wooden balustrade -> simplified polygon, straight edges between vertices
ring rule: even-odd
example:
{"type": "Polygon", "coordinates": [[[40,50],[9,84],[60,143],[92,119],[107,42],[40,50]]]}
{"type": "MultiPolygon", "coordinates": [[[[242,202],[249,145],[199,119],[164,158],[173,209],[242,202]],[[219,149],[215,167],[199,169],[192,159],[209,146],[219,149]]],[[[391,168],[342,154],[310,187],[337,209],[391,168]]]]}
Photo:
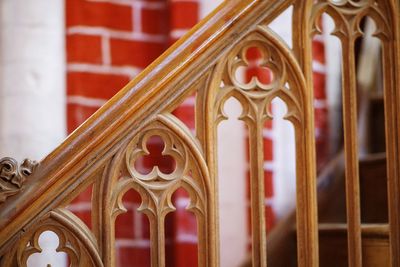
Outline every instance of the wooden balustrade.
{"type": "Polygon", "coordinates": [[[54,151],[38,163],[26,161],[19,167],[13,159],[3,159],[0,163],[0,246],[1,266],[26,266],[27,257],[40,250],[38,239],[42,232],[49,230],[57,234],[60,240],[60,250],[67,253],[73,266],[115,266],[115,218],[124,211],[122,196],[130,189],[136,190],[142,198],[141,210],[150,220],[152,267],[165,267],[165,242],[164,221],[167,214],[172,211],[171,196],[181,186],[189,193],[191,202],[189,208],[197,216],[199,241],[199,266],[219,266],[218,250],[217,165],[217,125],[225,118],[223,107],[226,100],[234,96],[244,108],[241,117],[249,131],[249,143],[251,186],[252,258],[253,266],[267,266],[262,139],[262,128],[266,120],[273,119],[268,107],[273,98],[281,98],[289,108],[286,117],[294,126],[296,142],[297,204],[297,262],[300,267],[318,267],[318,235],[312,79],[311,71],[311,38],[318,30],[317,21],[323,12],[332,17],[336,27],[333,33],[340,39],[343,51],[343,97],[347,202],[349,267],[362,267],[359,191],[355,67],[354,41],[360,36],[360,21],[366,16],[372,17],[377,26],[376,36],[380,38],[383,48],[384,83],[389,205],[389,230],[391,253],[391,266],[400,267],[400,23],[400,3],[396,0],[227,0],[131,82],[72,134],[54,151]],[[166,174],[156,167],[148,174],[137,172],[134,161],[148,152],[145,143],[153,136],[159,136],[165,144],[164,154],[175,159],[176,167],[172,173],[166,174]],[[272,80],[265,84],[256,78],[245,84],[237,75],[238,69],[248,65],[247,50],[257,48],[262,56],[258,63],[272,73],[272,80]],[[91,229],[67,209],[68,204],[89,186],[93,186],[91,229]],[[293,49],[289,48],[267,25],[290,6],[293,6],[293,49]],[[171,113],[185,98],[196,93],[196,133],[192,132],[171,113]]]}

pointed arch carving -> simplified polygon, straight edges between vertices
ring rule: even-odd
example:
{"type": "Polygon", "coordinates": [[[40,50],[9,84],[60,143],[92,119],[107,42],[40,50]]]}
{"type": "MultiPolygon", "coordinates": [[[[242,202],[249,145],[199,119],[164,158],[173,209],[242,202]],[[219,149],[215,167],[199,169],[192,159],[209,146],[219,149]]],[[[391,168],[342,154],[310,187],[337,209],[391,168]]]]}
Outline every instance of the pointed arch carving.
{"type": "Polygon", "coordinates": [[[223,107],[226,100],[233,96],[241,103],[244,109],[241,120],[257,122],[256,115],[263,119],[272,118],[267,108],[273,98],[278,97],[288,104],[289,109],[286,118],[294,123],[298,123],[302,120],[306,91],[305,81],[301,70],[293,54],[283,41],[275,34],[265,26],[257,26],[255,30],[250,33],[246,36],[218,62],[214,71],[214,75],[211,79],[208,89],[216,92],[207,92],[204,94],[211,95],[207,99],[206,104],[210,110],[214,107],[217,111],[215,121],[217,123],[226,118],[223,112],[223,107]],[[262,56],[260,66],[268,68],[272,74],[272,81],[267,84],[263,84],[255,77],[248,83],[244,84],[237,79],[237,70],[239,66],[244,66],[248,65],[248,59],[246,59],[246,54],[247,50],[254,47],[259,49],[262,56]],[[215,94],[215,99],[211,99],[213,94],[215,94]]]}
{"type": "Polygon", "coordinates": [[[311,51],[311,37],[317,33],[321,33],[319,26],[319,19],[323,13],[328,14],[333,20],[335,24],[335,30],[331,33],[339,38],[342,48],[342,79],[343,107],[346,165],[346,190],[348,234],[348,244],[349,266],[362,266],[362,253],[359,197],[359,184],[357,144],[357,111],[356,94],[357,86],[356,77],[355,50],[354,46],[356,39],[363,35],[360,24],[364,17],[369,17],[375,22],[376,28],[374,35],[381,40],[384,78],[386,142],[391,145],[387,147],[388,162],[387,167],[389,175],[388,182],[389,202],[391,232],[391,240],[392,266],[400,266],[400,232],[398,228],[400,221],[399,205],[400,195],[393,190],[393,186],[399,184],[398,168],[399,164],[398,149],[400,145],[398,140],[399,130],[395,125],[399,125],[399,119],[394,113],[400,110],[398,98],[398,75],[399,71],[398,64],[399,45],[397,41],[399,37],[399,4],[397,0],[363,0],[359,1],[351,0],[308,0],[296,2],[294,7],[293,36],[293,41],[299,44],[294,47],[308,84],[312,84],[311,51]]]}
{"type": "MultiPolygon", "coordinates": [[[[315,171],[310,163],[314,162],[313,145],[313,134],[312,95],[294,54],[283,41],[266,26],[257,24],[254,29],[238,41],[233,48],[228,51],[215,66],[207,88],[201,94],[200,99],[206,99],[198,107],[197,114],[204,114],[204,132],[208,163],[212,174],[216,174],[216,134],[218,123],[226,117],[223,111],[224,102],[231,97],[235,98],[242,104],[243,112],[239,119],[243,120],[247,124],[249,133],[249,152],[250,156],[252,227],[253,238],[252,242],[253,250],[252,262],[254,266],[266,266],[266,236],[264,202],[264,190],[263,153],[261,149],[263,146],[262,131],[265,121],[273,118],[268,108],[271,101],[277,97],[283,100],[289,110],[284,118],[294,123],[296,143],[297,187],[303,189],[298,191],[297,200],[298,205],[308,212],[298,213],[298,228],[303,234],[299,234],[298,238],[300,244],[307,248],[309,252],[313,252],[317,234],[314,230],[310,231],[309,222],[316,220],[316,206],[315,171]],[[240,82],[236,76],[238,67],[247,65],[246,51],[252,47],[255,47],[260,50],[261,58],[258,63],[263,67],[267,67],[272,74],[272,80],[267,84],[263,84],[255,77],[248,83],[240,82]]],[[[299,266],[312,266],[310,260],[306,258],[299,258],[299,266]]],[[[214,184],[217,177],[213,176],[214,184]]]]}
{"type": "Polygon", "coordinates": [[[114,237],[114,224],[117,216],[126,211],[121,200],[127,191],[133,189],[139,193],[142,199],[139,210],[147,216],[150,222],[150,236],[152,244],[152,266],[165,266],[165,245],[164,220],[167,214],[175,210],[171,197],[176,190],[181,187],[188,191],[190,203],[187,209],[195,214],[198,222],[199,246],[201,253],[199,260],[200,266],[206,266],[212,260],[208,257],[206,248],[212,246],[209,236],[213,228],[212,224],[214,209],[210,177],[209,173],[200,144],[185,125],[171,114],[161,114],[142,128],[138,134],[123,144],[105,172],[105,182],[99,190],[105,197],[101,202],[106,205],[98,208],[103,212],[101,224],[112,230],[103,237],[107,240],[104,244],[104,260],[110,259],[107,265],[113,266],[114,260],[111,253],[106,249],[113,247],[114,237]],[[169,174],[165,174],[155,165],[149,174],[141,174],[135,167],[135,161],[140,157],[149,153],[146,144],[152,136],[158,136],[164,143],[164,149],[162,155],[170,155],[176,162],[175,170],[169,174]]]}
{"type": "Polygon", "coordinates": [[[382,40],[387,40],[391,38],[392,32],[388,19],[384,11],[387,4],[379,3],[383,1],[371,0],[355,1],[351,0],[335,1],[330,1],[322,0],[313,6],[312,11],[311,22],[313,26],[312,34],[321,33],[318,21],[319,17],[324,13],[328,14],[335,21],[335,30],[331,33],[343,41],[343,39],[348,40],[355,40],[363,35],[360,24],[363,18],[367,16],[371,17],[374,21],[377,27],[374,35],[382,40]]]}
{"type": "Polygon", "coordinates": [[[57,248],[57,252],[66,252],[72,267],[84,267],[88,266],[99,267],[103,266],[96,240],[89,228],[77,217],[69,211],[63,208],[59,208],[52,211],[45,216],[38,222],[31,227],[25,230],[21,235],[18,241],[5,257],[2,262],[2,266],[17,266],[26,267],[28,258],[35,253],[40,253],[42,250],[39,244],[39,238],[42,233],[46,231],[50,231],[56,234],[59,240],[59,244],[57,248]]]}
{"type": "MultiPolygon", "coordinates": [[[[360,36],[359,23],[366,16],[372,17],[378,27],[377,35],[383,43],[385,102],[388,167],[388,190],[390,197],[390,239],[392,266],[400,267],[400,194],[398,190],[400,183],[400,96],[400,29],[399,17],[400,3],[396,0],[281,0],[273,1],[247,0],[228,0],[206,20],[202,22],[105,105],[59,147],[42,161],[14,196],[10,196],[0,209],[0,263],[15,266],[33,251],[38,251],[37,238],[44,229],[50,229],[61,238],[60,250],[66,251],[72,259],[79,257],[86,260],[80,265],[114,267],[114,219],[124,210],[122,198],[127,190],[136,190],[142,197],[141,210],[149,217],[152,224],[153,267],[164,267],[163,226],[165,215],[175,209],[170,198],[177,188],[182,187],[189,193],[191,202],[188,208],[195,213],[198,221],[200,266],[219,266],[218,254],[217,187],[217,125],[224,118],[223,107],[227,98],[234,97],[242,104],[243,112],[241,119],[248,125],[250,144],[253,244],[253,266],[266,266],[265,216],[263,209],[263,156],[259,148],[263,145],[261,137],[263,121],[273,119],[267,107],[273,98],[281,98],[288,108],[286,118],[294,124],[296,143],[297,205],[301,212],[296,213],[298,267],[318,267],[318,251],[314,129],[312,79],[311,38],[318,30],[317,19],[324,12],[334,17],[337,29],[335,33],[346,47],[345,82],[346,92],[354,92],[353,40],[360,36]],[[176,165],[174,172],[166,173],[156,166],[151,172],[143,174],[134,169],[135,161],[147,153],[146,142],[153,135],[159,136],[165,144],[164,153],[175,159],[176,165]],[[62,208],[93,182],[92,232],[75,217],[62,208]],[[255,46],[261,53],[260,66],[272,72],[272,80],[266,83],[255,77],[249,81],[241,81],[236,75],[238,69],[247,65],[246,50],[255,46]],[[293,5],[293,50],[289,49],[268,27],[268,23],[289,7],[293,5]],[[196,138],[180,121],[170,114],[184,99],[196,91],[196,138]]],[[[355,150],[354,112],[351,108],[354,95],[349,94],[347,103],[349,119],[347,136],[354,136],[348,143],[348,169],[353,176],[357,176],[355,150]]],[[[357,206],[349,213],[354,215],[348,231],[351,240],[357,240],[357,206]]],[[[349,253],[355,256],[350,266],[361,266],[356,248],[349,253]]],[[[351,196],[357,195],[357,180],[352,180],[351,196]]]]}

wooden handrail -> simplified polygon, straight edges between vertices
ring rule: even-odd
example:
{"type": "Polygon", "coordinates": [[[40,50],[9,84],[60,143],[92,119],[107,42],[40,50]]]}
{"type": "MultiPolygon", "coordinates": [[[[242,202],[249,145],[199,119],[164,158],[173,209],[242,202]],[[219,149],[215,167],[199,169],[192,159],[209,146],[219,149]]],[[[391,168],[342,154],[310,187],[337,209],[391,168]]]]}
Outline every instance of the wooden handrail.
{"type": "MultiPolygon", "coordinates": [[[[249,128],[252,223],[252,266],[267,266],[264,200],[264,183],[262,143],[262,128],[265,120],[271,119],[267,106],[273,98],[280,97],[288,107],[287,119],[294,124],[296,143],[297,204],[301,212],[296,213],[298,263],[300,267],[318,267],[317,186],[315,168],[313,101],[311,66],[311,35],[318,30],[316,22],[321,13],[326,12],[335,20],[347,60],[353,62],[352,44],[358,35],[358,24],[365,15],[371,16],[376,22],[384,50],[385,93],[391,249],[393,266],[400,267],[400,194],[397,189],[400,182],[400,132],[399,63],[400,59],[399,4],[396,0],[363,1],[299,0],[232,0],[226,1],[126,86],[64,141],[59,147],[37,164],[27,161],[20,166],[10,159],[0,163],[2,181],[16,184],[16,191],[9,195],[1,194],[5,201],[0,207],[0,256],[2,266],[24,265],[27,258],[37,248],[37,236],[46,229],[53,231],[60,237],[60,246],[64,249],[71,244],[74,248],[69,257],[76,260],[82,258],[78,266],[115,266],[114,229],[115,218],[123,211],[122,196],[128,189],[135,189],[142,197],[142,210],[150,220],[153,267],[165,267],[164,216],[172,210],[170,196],[179,187],[185,187],[192,201],[190,207],[197,217],[199,233],[199,266],[219,266],[218,252],[216,128],[224,116],[222,108],[228,98],[235,97],[244,106],[241,118],[249,128]],[[153,134],[163,138],[167,152],[173,155],[177,163],[176,171],[168,175],[162,173],[156,168],[148,175],[139,174],[132,165],[139,156],[146,151],[145,143],[153,134]],[[273,72],[273,82],[264,84],[254,78],[249,84],[243,84],[236,76],[237,67],[248,64],[246,53],[253,46],[262,52],[262,64],[273,72]],[[69,202],[93,184],[92,215],[93,229],[89,230],[78,218],[66,209],[69,202]],[[269,23],[293,4],[293,50],[268,28],[269,23]],[[195,136],[171,113],[185,98],[197,92],[195,136]]],[[[345,108],[349,118],[344,118],[349,137],[345,148],[346,162],[351,168],[346,178],[349,186],[348,211],[353,226],[347,230],[356,238],[350,244],[350,266],[360,266],[359,229],[357,222],[357,168],[353,160],[357,158],[354,127],[353,89],[354,64],[348,64],[345,70],[345,108]]]]}
{"type": "MultiPolygon", "coordinates": [[[[0,228],[3,229],[0,234],[0,248],[7,240],[6,236],[17,230],[10,226],[10,222],[16,222],[26,208],[30,207],[33,201],[42,201],[46,199],[39,199],[45,192],[50,190],[54,194],[65,192],[66,188],[78,180],[79,176],[72,174],[81,172],[90,165],[107,159],[107,151],[113,143],[117,143],[123,132],[128,131],[133,131],[143,125],[145,121],[156,115],[161,106],[170,106],[172,102],[185,98],[198,77],[205,73],[208,68],[214,63],[220,54],[234,44],[234,39],[238,37],[238,32],[246,32],[248,23],[252,24],[266,15],[270,15],[286,8],[293,1],[284,1],[277,3],[253,0],[234,0],[225,2],[221,5],[135,78],[67,138],[63,143],[44,159],[40,161],[40,165],[26,183],[25,189],[18,196],[9,199],[7,205],[3,205],[0,210],[0,228]],[[253,13],[259,12],[266,9],[267,13],[254,17],[253,13]],[[176,94],[180,94],[180,99],[171,98],[176,94]],[[174,90],[170,90],[177,84],[182,85],[174,90]],[[183,81],[186,85],[182,86],[183,81]]],[[[29,212],[39,213],[39,210],[29,212]]],[[[47,205],[38,205],[44,208],[47,205]]]]}

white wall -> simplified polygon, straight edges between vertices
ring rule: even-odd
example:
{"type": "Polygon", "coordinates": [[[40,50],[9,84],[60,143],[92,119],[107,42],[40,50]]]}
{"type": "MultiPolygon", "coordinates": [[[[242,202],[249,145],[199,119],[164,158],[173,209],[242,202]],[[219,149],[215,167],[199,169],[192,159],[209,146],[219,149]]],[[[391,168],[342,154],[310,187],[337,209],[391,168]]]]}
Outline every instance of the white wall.
{"type": "Polygon", "coordinates": [[[236,267],[245,261],[247,253],[248,236],[247,227],[247,214],[246,214],[248,202],[246,198],[246,168],[247,170],[245,145],[246,139],[246,129],[244,123],[237,120],[241,113],[241,105],[237,100],[232,98],[227,101],[224,108],[226,113],[229,117],[228,121],[223,121],[218,128],[218,154],[219,198],[220,232],[220,254],[222,267],[236,267]]]}
{"type": "Polygon", "coordinates": [[[64,0],[0,0],[0,7],[0,140],[0,156],[10,156],[20,160],[25,157],[39,160],[58,145],[65,136],[65,78],[64,13],[64,0]]]}
{"type": "MultiPolygon", "coordinates": [[[[65,108],[65,82],[64,7],[64,0],[0,0],[0,7],[0,157],[8,156],[13,157],[20,161],[26,157],[39,160],[54,149],[63,139],[66,133],[65,108]]],[[[54,253],[58,243],[57,237],[53,234],[46,232],[41,235],[41,244],[44,250],[51,248],[48,253],[32,255],[29,259],[29,267],[46,266],[49,262],[53,266],[64,266],[66,261],[64,254],[54,253]]]]}

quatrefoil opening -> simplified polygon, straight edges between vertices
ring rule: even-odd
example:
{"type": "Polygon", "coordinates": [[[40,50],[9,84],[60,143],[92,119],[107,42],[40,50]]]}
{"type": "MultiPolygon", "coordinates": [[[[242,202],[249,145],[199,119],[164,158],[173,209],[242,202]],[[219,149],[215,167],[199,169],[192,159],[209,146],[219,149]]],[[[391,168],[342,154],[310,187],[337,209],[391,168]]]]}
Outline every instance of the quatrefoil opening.
{"type": "Polygon", "coordinates": [[[238,55],[231,64],[231,72],[233,75],[233,81],[236,86],[244,90],[271,90],[276,87],[277,80],[279,71],[281,67],[279,60],[276,60],[268,47],[264,44],[260,42],[253,42],[243,47],[238,55]]]}
{"type": "Polygon", "coordinates": [[[165,133],[151,132],[147,132],[143,137],[138,140],[135,147],[130,154],[128,164],[130,173],[136,178],[143,181],[153,181],[157,182],[170,181],[179,178],[184,161],[183,156],[179,150],[179,145],[177,146],[174,142],[172,137],[165,133]]]}

